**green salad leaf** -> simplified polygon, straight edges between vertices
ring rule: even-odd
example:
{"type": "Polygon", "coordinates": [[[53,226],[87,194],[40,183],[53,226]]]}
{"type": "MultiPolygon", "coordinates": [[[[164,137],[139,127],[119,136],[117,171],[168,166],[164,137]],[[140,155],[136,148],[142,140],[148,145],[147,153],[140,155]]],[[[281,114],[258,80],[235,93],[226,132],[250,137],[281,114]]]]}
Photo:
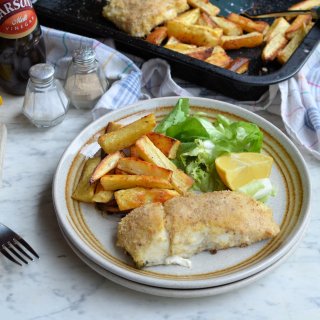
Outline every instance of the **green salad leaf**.
{"type": "Polygon", "coordinates": [[[225,187],[218,175],[215,166],[214,161],[216,157],[216,153],[217,149],[214,145],[210,140],[205,140],[197,139],[193,141],[195,142],[182,143],[179,149],[177,154],[176,161],[177,166],[183,170],[194,179],[195,183],[193,187],[194,190],[202,191],[204,192],[216,190],[221,190],[225,189],[225,187]]]}
{"type": "Polygon", "coordinates": [[[212,133],[212,124],[207,120],[203,118],[192,116],[194,117],[187,117],[184,121],[170,127],[166,130],[166,135],[173,137],[181,141],[187,142],[191,142],[197,139],[206,139],[210,138],[210,134],[212,133]]]}
{"type": "Polygon", "coordinates": [[[238,152],[260,152],[262,147],[263,135],[258,126],[252,123],[241,121],[234,121],[222,115],[217,115],[216,120],[212,123],[202,114],[190,114],[189,100],[185,98],[180,98],[176,106],[162,122],[157,126],[155,131],[179,140],[182,142],[179,148],[175,162],[177,166],[193,178],[195,182],[193,188],[204,192],[225,189],[225,187],[218,175],[215,168],[215,159],[225,153],[238,152]]]}
{"type": "Polygon", "coordinates": [[[154,131],[156,132],[165,134],[167,129],[174,125],[175,125],[182,122],[186,120],[189,114],[189,99],[187,98],[180,98],[177,103],[174,109],[158,124],[154,131]]]}

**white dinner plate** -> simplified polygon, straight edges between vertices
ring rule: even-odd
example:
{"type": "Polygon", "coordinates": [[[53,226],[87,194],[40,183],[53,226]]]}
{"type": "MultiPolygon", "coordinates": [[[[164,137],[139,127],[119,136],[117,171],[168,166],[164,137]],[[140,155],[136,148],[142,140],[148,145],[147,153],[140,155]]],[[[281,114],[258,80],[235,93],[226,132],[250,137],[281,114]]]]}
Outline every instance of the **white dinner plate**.
{"type": "Polygon", "coordinates": [[[275,219],[280,225],[281,232],[274,238],[268,241],[263,241],[244,248],[233,248],[219,251],[215,256],[205,251],[192,257],[192,269],[179,266],[159,266],[137,269],[130,258],[115,245],[117,225],[119,219],[115,216],[104,216],[91,204],[82,203],[72,200],[71,195],[78,180],[86,158],[81,154],[81,150],[88,144],[96,140],[99,133],[105,128],[109,121],[117,121],[127,124],[149,113],[154,113],[159,121],[170,111],[177,101],[178,97],[171,97],[142,101],[123,109],[108,114],[100,118],[91,124],[78,135],[69,146],[63,155],[56,170],[53,187],[53,196],[57,217],[62,229],[76,248],[91,261],[105,270],[130,281],[160,288],[183,289],[189,289],[210,288],[235,282],[249,277],[265,269],[283,257],[291,248],[307,223],[309,215],[310,189],[310,182],[305,163],[297,148],[283,133],[269,122],[255,114],[244,109],[224,102],[201,98],[190,98],[191,110],[195,112],[199,111],[207,113],[208,117],[213,120],[218,113],[223,114],[232,119],[248,121],[256,123],[264,133],[264,141],[263,152],[273,157],[274,163],[271,175],[271,180],[278,190],[276,197],[270,199],[267,204],[273,209],[275,219]]]}

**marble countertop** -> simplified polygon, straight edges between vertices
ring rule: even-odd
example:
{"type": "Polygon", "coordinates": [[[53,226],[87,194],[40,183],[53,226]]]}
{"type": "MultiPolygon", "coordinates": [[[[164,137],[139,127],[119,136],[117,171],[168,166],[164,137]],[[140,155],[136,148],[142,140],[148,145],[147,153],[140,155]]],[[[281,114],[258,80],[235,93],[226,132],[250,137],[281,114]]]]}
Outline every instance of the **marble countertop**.
{"type": "MultiPolygon", "coordinates": [[[[9,226],[22,235],[38,252],[41,259],[20,268],[0,256],[0,318],[13,320],[20,319],[26,320],[45,319],[55,320],[66,319],[138,319],[187,319],[191,320],[220,319],[319,319],[320,313],[320,246],[319,235],[320,225],[319,198],[316,193],[320,188],[320,178],[319,161],[303,152],[310,174],[313,191],[311,206],[312,218],[306,234],[295,253],[270,274],[248,286],[230,293],[211,297],[191,299],[177,299],[157,297],[136,292],[113,283],[99,275],[83,263],[68,246],[59,229],[53,206],[51,192],[52,179],[59,160],[64,150],[75,136],[92,120],[90,112],[70,109],[63,123],[50,129],[39,129],[33,126],[21,113],[22,98],[12,97],[0,92],[4,99],[4,105],[0,107],[0,123],[5,123],[8,130],[8,137],[4,162],[2,187],[0,189],[0,221],[9,226]]],[[[283,130],[283,125],[280,117],[264,112],[259,113],[283,130]]]]}

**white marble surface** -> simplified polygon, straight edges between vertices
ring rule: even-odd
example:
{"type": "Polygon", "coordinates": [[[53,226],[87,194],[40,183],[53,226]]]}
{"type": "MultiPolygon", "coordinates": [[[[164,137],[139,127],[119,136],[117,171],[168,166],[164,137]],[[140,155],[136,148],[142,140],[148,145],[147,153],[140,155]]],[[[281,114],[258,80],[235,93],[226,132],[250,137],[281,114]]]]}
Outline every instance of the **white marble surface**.
{"type": "MultiPolygon", "coordinates": [[[[138,319],[184,319],[188,320],[223,319],[279,319],[283,320],[300,319],[320,319],[320,249],[319,232],[320,226],[319,197],[317,193],[320,189],[320,162],[304,153],[312,182],[313,193],[311,206],[312,218],[306,235],[296,251],[288,260],[269,275],[249,286],[227,294],[205,298],[184,300],[151,296],[135,292],[110,282],[87,267],[73,252],[66,243],[61,234],[56,221],[51,194],[51,186],[54,173],[60,157],[70,142],[91,120],[91,113],[70,109],[63,123],[50,129],[38,129],[31,125],[21,113],[22,98],[13,97],[3,94],[4,105],[0,107],[0,122],[7,124],[8,136],[4,165],[3,185],[0,189],[0,221],[16,230],[37,250],[41,259],[23,267],[16,266],[0,256],[0,319],[20,320],[43,319],[57,320],[64,319],[138,319]]],[[[265,112],[261,114],[282,129],[282,122],[280,118],[265,112]]]]}

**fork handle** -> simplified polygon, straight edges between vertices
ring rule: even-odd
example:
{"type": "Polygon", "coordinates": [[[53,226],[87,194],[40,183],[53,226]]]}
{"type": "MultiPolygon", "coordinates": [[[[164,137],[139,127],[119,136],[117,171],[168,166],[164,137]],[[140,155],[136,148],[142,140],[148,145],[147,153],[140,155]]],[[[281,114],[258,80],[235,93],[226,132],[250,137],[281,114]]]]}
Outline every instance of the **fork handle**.
{"type": "Polygon", "coordinates": [[[295,16],[305,14],[310,14],[312,15],[312,19],[315,19],[316,20],[320,18],[320,6],[315,6],[317,7],[314,7],[309,10],[298,10],[282,11],[269,13],[256,15],[251,15],[245,12],[244,11],[243,15],[253,19],[262,18],[280,17],[287,16],[295,16]]]}

